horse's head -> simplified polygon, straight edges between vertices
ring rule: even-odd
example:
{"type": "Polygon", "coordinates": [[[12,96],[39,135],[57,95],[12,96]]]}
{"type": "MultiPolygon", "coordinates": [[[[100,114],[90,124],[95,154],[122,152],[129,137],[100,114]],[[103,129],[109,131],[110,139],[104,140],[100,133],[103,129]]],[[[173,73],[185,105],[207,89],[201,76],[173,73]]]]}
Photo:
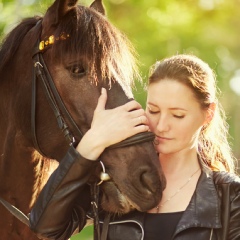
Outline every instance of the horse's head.
{"type": "MultiPolygon", "coordinates": [[[[50,106],[40,82],[42,64],[37,63],[40,59],[36,58],[39,52],[43,58],[61,99],[65,105],[60,110],[62,117],[58,117],[58,124],[63,118],[69,130],[78,142],[81,137],[80,131],[83,135],[89,128],[102,86],[108,89],[108,97],[107,108],[112,108],[124,104],[132,98],[131,84],[137,75],[132,48],[126,38],[114,27],[109,23],[104,15],[104,9],[101,2],[96,0],[90,7],[78,6],[76,0],[56,0],[44,16],[28,33],[22,42],[21,48],[31,50],[34,58],[37,75],[36,92],[36,108],[32,107],[34,112],[32,116],[35,120],[36,144],[39,148],[39,151],[49,158],[60,160],[65,153],[68,146],[62,133],[59,129],[54,113],[54,104],[50,106]],[[38,35],[42,43],[33,50],[33,42],[37,41],[38,35]]],[[[101,205],[107,211],[125,213],[134,208],[145,211],[157,205],[161,196],[164,185],[164,178],[160,167],[158,158],[151,141],[147,141],[129,146],[105,150],[101,158],[111,179],[101,184],[101,205]]],[[[28,60],[24,60],[24,53],[19,50],[22,59],[18,59],[27,65],[28,60]]],[[[25,119],[26,131],[30,123],[25,119]]],[[[66,128],[62,127],[65,135],[66,128]]],[[[25,53],[26,57],[32,53],[25,53]]],[[[57,107],[59,101],[55,99],[57,107]]],[[[25,77],[23,72],[20,76],[25,77]]],[[[100,169],[95,175],[99,174],[100,169]]]]}

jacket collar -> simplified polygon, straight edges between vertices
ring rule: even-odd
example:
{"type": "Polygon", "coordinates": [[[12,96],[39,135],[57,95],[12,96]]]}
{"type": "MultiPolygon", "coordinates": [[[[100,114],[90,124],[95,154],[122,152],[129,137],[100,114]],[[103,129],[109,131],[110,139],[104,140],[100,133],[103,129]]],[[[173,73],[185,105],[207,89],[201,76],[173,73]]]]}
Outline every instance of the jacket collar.
{"type": "MultiPolygon", "coordinates": [[[[173,237],[182,231],[188,228],[195,227],[204,227],[212,229],[215,228],[222,228],[220,216],[220,203],[218,197],[217,190],[216,190],[213,178],[213,172],[209,170],[202,170],[202,172],[199,179],[194,193],[187,208],[179,222],[176,229],[175,233],[173,237]]],[[[130,213],[122,216],[114,216],[111,220],[111,224],[125,222],[134,222],[143,227],[144,221],[144,217],[145,213],[134,211],[130,213]]],[[[143,230],[142,228],[142,232],[144,235],[143,230]]]]}
{"type": "Polygon", "coordinates": [[[202,170],[200,177],[197,184],[196,189],[186,210],[183,215],[178,224],[175,233],[175,235],[181,231],[187,228],[192,227],[221,228],[220,209],[220,204],[218,199],[218,195],[214,184],[212,171],[202,170]]]}

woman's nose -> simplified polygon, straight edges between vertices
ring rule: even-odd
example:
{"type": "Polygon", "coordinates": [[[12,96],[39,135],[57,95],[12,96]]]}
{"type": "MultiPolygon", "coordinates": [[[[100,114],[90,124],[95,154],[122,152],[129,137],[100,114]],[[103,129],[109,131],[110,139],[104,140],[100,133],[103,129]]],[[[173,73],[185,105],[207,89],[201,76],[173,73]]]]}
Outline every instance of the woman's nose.
{"type": "Polygon", "coordinates": [[[169,122],[166,117],[161,116],[158,121],[157,126],[158,133],[159,132],[165,132],[169,130],[169,122]]]}

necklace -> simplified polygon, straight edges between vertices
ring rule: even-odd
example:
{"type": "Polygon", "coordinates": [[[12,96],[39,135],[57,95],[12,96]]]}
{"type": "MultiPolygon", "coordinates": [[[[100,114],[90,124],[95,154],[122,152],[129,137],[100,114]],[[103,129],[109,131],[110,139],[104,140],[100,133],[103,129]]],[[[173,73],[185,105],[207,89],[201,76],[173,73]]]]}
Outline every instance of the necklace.
{"type": "Polygon", "coordinates": [[[173,198],[189,183],[194,175],[201,169],[199,167],[188,179],[182,186],[178,188],[176,192],[161,204],[159,204],[155,207],[157,212],[158,214],[159,212],[159,208],[162,207],[173,198]]]}

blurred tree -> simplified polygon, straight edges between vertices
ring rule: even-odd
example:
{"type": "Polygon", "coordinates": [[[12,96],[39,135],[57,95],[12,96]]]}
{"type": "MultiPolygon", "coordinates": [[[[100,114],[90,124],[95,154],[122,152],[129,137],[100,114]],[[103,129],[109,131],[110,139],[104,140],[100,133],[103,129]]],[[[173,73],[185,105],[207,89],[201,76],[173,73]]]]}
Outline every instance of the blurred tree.
{"type": "MultiPolygon", "coordinates": [[[[209,63],[216,73],[218,81],[218,85],[221,90],[221,101],[228,115],[229,130],[232,138],[230,140],[233,144],[233,149],[236,157],[240,160],[240,61],[240,54],[239,33],[240,25],[239,10],[240,0],[162,0],[105,0],[104,2],[107,10],[107,14],[110,21],[127,35],[137,50],[139,55],[140,69],[145,83],[147,79],[149,66],[153,64],[155,61],[177,53],[193,53],[209,63]]],[[[49,0],[0,0],[0,39],[10,31],[21,18],[44,13],[46,9],[53,1],[49,0]]],[[[146,94],[142,86],[138,84],[134,92],[137,100],[145,107],[145,102],[146,94]]],[[[79,2],[85,5],[89,5],[92,1],[88,0],[80,0],[79,2]]],[[[82,239],[88,239],[87,234],[82,239]]],[[[72,239],[78,240],[77,236],[72,239]]]]}

